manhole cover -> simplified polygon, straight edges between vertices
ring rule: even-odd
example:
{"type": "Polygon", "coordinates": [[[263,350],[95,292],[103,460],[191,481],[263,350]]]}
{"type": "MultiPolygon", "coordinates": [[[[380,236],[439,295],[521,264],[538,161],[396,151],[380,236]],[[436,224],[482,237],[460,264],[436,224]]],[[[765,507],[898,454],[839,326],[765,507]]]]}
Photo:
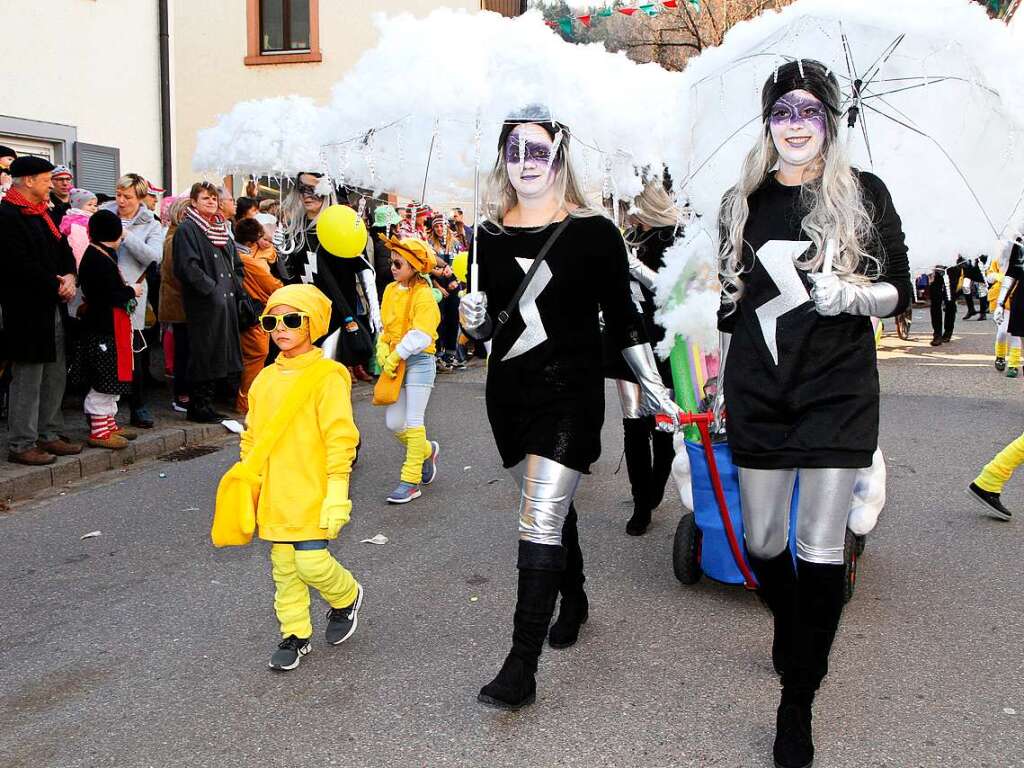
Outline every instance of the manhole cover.
{"type": "Polygon", "coordinates": [[[170,452],[159,457],[161,460],[171,462],[183,462],[218,452],[221,448],[220,447],[204,445],[197,445],[195,446],[186,446],[170,452]]]}

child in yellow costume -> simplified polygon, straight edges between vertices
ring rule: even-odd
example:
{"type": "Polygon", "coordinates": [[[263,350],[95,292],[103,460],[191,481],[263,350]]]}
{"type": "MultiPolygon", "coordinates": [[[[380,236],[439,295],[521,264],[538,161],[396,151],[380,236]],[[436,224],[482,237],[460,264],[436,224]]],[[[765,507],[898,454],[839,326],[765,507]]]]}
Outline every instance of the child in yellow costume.
{"type": "Polygon", "coordinates": [[[246,429],[241,438],[241,457],[244,462],[274,415],[287,400],[291,386],[313,365],[326,369],[280,439],[274,445],[261,472],[262,483],[255,515],[259,538],[271,542],[272,575],[276,587],[275,607],[283,639],[270,660],[271,669],[292,670],[311,649],[310,587],[315,587],[330,606],[327,616],[326,640],[336,646],[354,633],[364,591],[351,574],[334,559],[326,547],[350,519],[349,478],[359,436],[352,416],[350,375],[342,365],[324,359],[322,351],[311,342],[327,333],[332,303],[316,286],[300,284],[276,289],[267,302],[261,324],[281,351],[275,362],[260,372],[250,387],[246,429]]]}
{"type": "Polygon", "coordinates": [[[422,275],[429,272],[435,263],[435,256],[429,246],[420,240],[380,237],[391,254],[391,269],[394,281],[385,288],[381,309],[383,329],[378,338],[376,354],[382,377],[396,377],[401,360],[405,362],[404,376],[398,400],[387,407],[385,418],[387,426],[406,447],[406,457],[402,467],[400,482],[385,500],[392,504],[405,504],[421,496],[421,485],[429,485],[436,478],[439,443],[426,440],[425,415],[436,373],[434,354],[440,320],[440,311],[430,285],[422,275]]]}

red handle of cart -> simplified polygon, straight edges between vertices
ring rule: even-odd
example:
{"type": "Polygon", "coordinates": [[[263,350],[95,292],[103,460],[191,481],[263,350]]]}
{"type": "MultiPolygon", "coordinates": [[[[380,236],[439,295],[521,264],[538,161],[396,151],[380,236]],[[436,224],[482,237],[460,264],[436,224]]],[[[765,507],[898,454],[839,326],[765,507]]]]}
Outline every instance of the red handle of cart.
{"type": "MultiPolygon", "coordinates": [[[[735,561],[743,577],[745,589],[757,589],[756,579],[750,570],[744,557],[733,527],[715,457],[709,430],[710,425],[714,418],[713,413],[691,413],[678,412],[676,422],[680,425],[696,425],[700,433],[712,486],[729,546],[735,561]]],[[[673,423],[671,418],[662,414],[657,414],[656,421],[662,428],[673,423]]]]}

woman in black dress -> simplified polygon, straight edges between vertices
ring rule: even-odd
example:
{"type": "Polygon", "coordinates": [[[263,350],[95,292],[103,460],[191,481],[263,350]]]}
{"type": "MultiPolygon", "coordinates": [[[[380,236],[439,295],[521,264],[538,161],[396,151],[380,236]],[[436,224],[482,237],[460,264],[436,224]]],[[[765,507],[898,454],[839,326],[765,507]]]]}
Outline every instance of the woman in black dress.
{"type": "Polygon", "coordinates": [[[667,390],[662,386],[640,317],[630,297],[628,264],[623,240],[615,225],[584,201],[569,160],[569,129],[553,121],[545,109],[531,106],[506,122],[500,135],[498,159],[489,183],[486,222],[478,230],[479,280],[460,305],[462,325],[472,338],[493,340],[486,389],[488,415],[501,457],[521,488],[519,508],[519,583],[511,650],[496,678],[480,690],[480,702],[513,710],[534,701],[537,663],[559,592],[563,595],[559,617],[549,633],[552,647],[572,646],[588,613],[573,497],[581,477],[599,456],[604,409],[604,390],[599,313],[643,389],[645,412],[677,413],[667,390]],[[549,250],[517,301],[513,302],[518,288],[546,245],[549,250]]]}
{"type": "Polygon", "coordinates": [[[739,476],[746,545],[760,591],[774,615],[773,661],[783,683],[774,750],[775,764],[781,768],[806,768],[812,764],[811,704],[828,667],[828,657],[843,607],[845,534],[857,469],[870,466],[878,439],[879,389],[871,316],[888,317],[905,311],[913,295],[901,223],[885,185],[875,175],[851,169],[838,136],[840,93],[836,78],[816,60],[788,62],[767,79],[762,92],[763,133],[745,160],[740,180],[724,197],[720,217],[722,303],[719,315],[722,348],[724,400],[716,405],[719,421],[725,413],[730,445],[739,476]],[[788,545],[791,498],[799,475],[795,569],[788,545]]]}

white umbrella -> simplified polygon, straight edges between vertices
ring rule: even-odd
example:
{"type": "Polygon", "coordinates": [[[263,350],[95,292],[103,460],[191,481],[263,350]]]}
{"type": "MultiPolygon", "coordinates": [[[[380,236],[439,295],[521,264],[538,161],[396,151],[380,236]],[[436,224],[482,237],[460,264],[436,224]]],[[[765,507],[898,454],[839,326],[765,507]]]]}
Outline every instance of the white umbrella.
{"type": "Polygon", "coordinates": [[[903,0],[899,3],[851,2],[844,0],[800,0],[779,13],[769,13],[733,28],[720,46],[692,60],[687,70],[684,190],[709,225],[714,224],[721,195],[737,180],[742,160],[762,129],[760,88],[781,64],[798,59],[816,59],[827,65],[840,81],[844,112],[842,140],[848,141],[854,166],[877,173],[888,186],[907,235],[912,267],[922,269],[939,262],[990,251],[993,240],[1015,232],[1024,211],[1024,106],[1020,92],[1024,77],[1024,58],[1003,23],[989,19],[981,7],[962,0],[903,0]]]}

